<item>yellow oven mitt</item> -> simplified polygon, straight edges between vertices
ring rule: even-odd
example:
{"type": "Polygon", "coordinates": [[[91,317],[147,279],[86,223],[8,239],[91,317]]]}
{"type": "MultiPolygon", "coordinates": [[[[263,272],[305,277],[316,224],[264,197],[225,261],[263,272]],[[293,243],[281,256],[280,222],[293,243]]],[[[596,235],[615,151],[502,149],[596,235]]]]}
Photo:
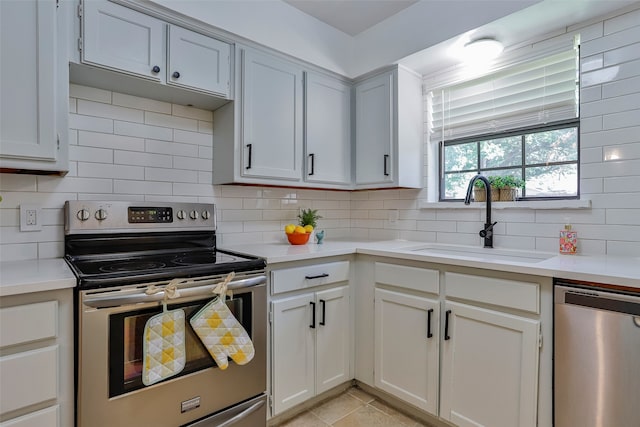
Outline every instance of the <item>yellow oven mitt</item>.
{"type": "Polygon", "coordinates": [[[254,356],[254,347],[249,335],[240,323],[233,315],[225,303],[226,287],[229,281],[234,277],[234,273],[230,273],[222,284],[218,285],[214,291],[219,294],[194,315],[190,320],[190,324],[213,358],[220,369],[225,370],[228,366],[228,356],[238,365],[243,365],[251,361],[254,356]]]}
{"type": "MultiPolygon", "coordinates": [[[[184,369],[186,361],[185,334],[185,312],[181,309],[167,311],[166,298],[176,298],[178,294],[175,284],[170,283],[164,290],[163,312],[153,316],[146,323],[143,336],[143,362],[142,381],[144,385],[149,386],[179,373],[184,369]]],[[[151,295],[161,290],[151,286],[146,292],[151,295]]]]}

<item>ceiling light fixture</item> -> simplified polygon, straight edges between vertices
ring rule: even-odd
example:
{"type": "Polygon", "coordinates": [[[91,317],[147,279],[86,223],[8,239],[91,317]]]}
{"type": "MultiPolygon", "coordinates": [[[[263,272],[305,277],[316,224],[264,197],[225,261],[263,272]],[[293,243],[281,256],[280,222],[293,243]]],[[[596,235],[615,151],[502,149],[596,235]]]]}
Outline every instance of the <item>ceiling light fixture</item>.
{"type": "Polygon", "coordinates": [[[482,38],[468,42],[464,46],[463,53],[465,61],[473,62],[482,61],[487,61],[496,58],[503,50],[503,46],[501,42],[491,38],[482,38]]]}

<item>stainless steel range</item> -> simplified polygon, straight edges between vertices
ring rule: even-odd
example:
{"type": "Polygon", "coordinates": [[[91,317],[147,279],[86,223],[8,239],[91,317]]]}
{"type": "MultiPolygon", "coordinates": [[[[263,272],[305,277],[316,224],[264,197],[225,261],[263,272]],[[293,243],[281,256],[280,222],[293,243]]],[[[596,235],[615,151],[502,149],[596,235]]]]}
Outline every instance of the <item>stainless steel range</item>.
{"type": "Polygon", "coordinates": [[[266,425],[266,340],[267,330],[265,261],[261,259],[218,249],[216,245],[215,206],[210,204],[176,203],[68,201],[65,205],[65,258],[77,277],[76,366],[76,424],[81,427],[144,426],[257,427],[266,425]],[[228,369],[220,369],[186,321],[185,336],[186,363],[180,373],[148,386],[143,383],[144,333],[145,324],[153,316],[163,312],[163,300],[167,302],[167,310],[182,309],[188,320],[215,296],[212,291],[232,271],[236,275],[228,285],[234,296],[225,302],[231,312],[248,333],[255,349],[255,355],[249,363],[238,365],[229,360],[228,369]],[[169,283],[177,288],[177,295],[169,291],[169,283]],[[178,296],[167,301],[165,293],[178,296]],[[152,286],[157,293],[148,295],[152,286]]]}

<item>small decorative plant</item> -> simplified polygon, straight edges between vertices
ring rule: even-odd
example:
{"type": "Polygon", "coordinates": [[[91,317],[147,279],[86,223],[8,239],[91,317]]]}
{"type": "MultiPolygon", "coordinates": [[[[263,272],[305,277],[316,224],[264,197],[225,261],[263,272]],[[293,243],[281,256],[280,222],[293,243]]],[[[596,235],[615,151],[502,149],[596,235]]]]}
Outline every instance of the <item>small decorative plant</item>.
{"type": "MultiPolygon", "coordinates": [[[[488,180],[491,186],[491,200],[494,201],[499,200],[500,187],[502,188],[502,176],[487,176],[487,180],[488,180]]],[[[484,181],[479,179],[474,182],[474,200],[478,202],[486,201],[486,194],[484,181]]]]}
{"type": "Polygon", "coordinates": [[[315,229],[317,225],[317,220],[323,217],[318,214],[317,210],[312,209],[302,209],[298,215],[298,219],[299,225],[304,226],[302,227],[309,225],[315,229]]]}
{"type": "Polygon", "coordinates": [[[519,177],[511,176],[503,176],[502,179],[502,186],[500,189],[500,201],[515,201],[518,193],[518,189],[525,187],[525,181],[519,177]]]}

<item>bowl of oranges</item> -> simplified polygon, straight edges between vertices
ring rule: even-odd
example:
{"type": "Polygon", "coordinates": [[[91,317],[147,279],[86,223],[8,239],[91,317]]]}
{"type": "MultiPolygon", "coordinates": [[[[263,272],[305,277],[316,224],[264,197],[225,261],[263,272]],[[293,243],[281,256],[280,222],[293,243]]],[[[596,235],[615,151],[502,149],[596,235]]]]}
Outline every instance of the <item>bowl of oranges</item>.
{"type": "Polygon", "coordinates": [[[303,226],[299,225],[289,224],[285,226],[285,232],[288,240],[290,244],[295,245],[302,245],[307,243],[311,234],[313,231],[313,227],[310,225],[303,226]]]}

